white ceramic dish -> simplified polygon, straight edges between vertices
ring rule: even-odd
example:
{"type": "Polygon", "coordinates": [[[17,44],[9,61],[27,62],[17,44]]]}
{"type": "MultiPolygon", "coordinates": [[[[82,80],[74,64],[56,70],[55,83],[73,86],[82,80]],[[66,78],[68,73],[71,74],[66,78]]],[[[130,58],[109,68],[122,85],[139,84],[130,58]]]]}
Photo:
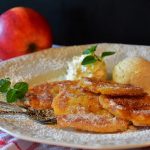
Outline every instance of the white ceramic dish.
{"type": "MultiPolygon", "coordinates": [[[[97,134],[93,133],[79,132],[71,130],[66,130],[55,128],[52,126],[42,125],[33,121],[22,115],[0,115],[0,129],[18,138],[31,141],[62,146],[66,146],[79,148],[92,149],[120,149],[140,147],[146,146],[150,146],[150,130],[146,129],[135,131],[130,131],[122,133],[108,134],[97,134]]],[[[0,63],[0,78],[10,77],[13,83],[20,81],[27,81],[31,85],[39,84],[46,81],[60,80],[64,78],[67,61],[71,60],[74,55],[80,55],[83,50],[90,45],[86,45],[84,46],[76,46],[61,48],[54,48],[40,52],[20,57],[3,62],[0,63]]],[[[105,51],[116,51],[116,54],[106,59],[106,63],[108,68],[109,75],[114,65],[124,58],[128,56],[141,56],[149,60],[150,60],[150,47],[146,46],[125,45],[121,44],[98,44],[98,53],[105,51]]]]}

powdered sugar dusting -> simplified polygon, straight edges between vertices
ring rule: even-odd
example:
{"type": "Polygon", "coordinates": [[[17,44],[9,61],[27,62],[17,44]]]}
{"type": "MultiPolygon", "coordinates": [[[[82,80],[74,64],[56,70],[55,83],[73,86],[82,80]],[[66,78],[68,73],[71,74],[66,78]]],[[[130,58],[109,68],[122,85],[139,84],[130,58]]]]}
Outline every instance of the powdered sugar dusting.
{"type": "MultiPolygon", "coordinates": [[[[99,134],[80,132],[64,129],[66,130],[56,128],[52,126],[42,125],[38,123],[31,120],[25,116],[21,115],[0,115],[0,128],[5,131],[19,138],[38,142],[50,144],[75,147],[88,149],[105,149],[109,148],[111,149],[122,148],[126,148],[150,145],[150,129],[144,129],[132,132],[131,131],[127,132],[111,134],[99,134]]],[[[10,77],[14,83],[18,81],[29,81],[30,85],[37,84],[44,82],[48,80],[59,80],[63,79],[66,71],[67,62],[71,60],[73,56],[78,56],[86,48],[90,46],[88,45],[79,47],[77,46],[56,49],[54,48],[44,51],[21,57],[4,62],[0,62],[0,77],[10,77]]],[[[97,53],[101,53],[103,51],[116,51],[116,54],[112,56],[105,59],[107,66],[109,74],[110,73],[115,64],[126,57],[141,56],[150,61],[150,47],[146,46],[140,46],[117,44],[99,44],[97,53]]]]}
{"type": "Polygon", "coordinates": [[[122,145],[128,145],[129,147],[133,144],[137,145],[138,147],[138,144],[142,144],[150,141],[150,130],[147,129],[134,132],[130,132],[111,134],[99,134],[91,133],[79,132],[71,130],[67,130],[59,129],[49,125],[42,125],[38,123],[34,122],[26,117],[26,116],[19,115],[15,115],[15,116],[10,115],[6,116],[4,115],[0,117],[0,121],[1,129],[4,129],[10,133],[16,136],[21,138],[30,140],[31,138],[33,141],[40,142],[50,144],[56,144],[65,146],[69,146],[86,148],[90,148],[92,149],[97,148],[102,149],[107,148],[111,148],[122,147],[122,145]]]}
{"type": "Polygon", "coordinates": [[[117,104],[113,101],[110,101],[110,106],[113,106],[111,107],[115,106],[116,109],[121,109],[119,110],[123,109],[123,106],[119,105],[120,104],[116,105],[117,104]]]}

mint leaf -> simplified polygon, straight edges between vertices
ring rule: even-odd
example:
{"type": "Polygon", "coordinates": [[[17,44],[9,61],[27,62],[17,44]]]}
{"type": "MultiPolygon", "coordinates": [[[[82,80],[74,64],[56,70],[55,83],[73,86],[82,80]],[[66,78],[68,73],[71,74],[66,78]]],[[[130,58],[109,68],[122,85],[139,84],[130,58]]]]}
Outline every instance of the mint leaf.
{"type": "Polygon", "coordinates": [[[6,98],[7,102],[11,103],[16,101],[20,98],[23,98],[24,97],[26,92],[28,91],[28,84],[24,82],[19,82],[15,84],[14,87],[14,88],[9,89],[6,95],[6,98]]]}
{"type": "Polygon", "coordinates": [[[115,52],[111,51],[106,51],[108,52],[103,52],[101,55],[101,59],[102,59],[107,56],[109,56],[115,54],[115,52]]]}
{"type": "Polygon", "coordinates": [[[19,82],[14,85],[14,89],[18,89],[16,90],[22,93],[26,93],[28,90],[28,84],[24,82],[19,82]]]}
{"type": "Polygon", "coordinates": [[[88,56],[86,56],[83,60],[81,64],[84,65],[90,64],[96,62],[97,60],[94,56],[90,55],[88,56]]]}
{"type": "Polygon", "coordinates": [[[9,103],[17,101],[18,99],[22,99],[25,95],[28,90],[28,84],[25,82],[20,82],[16,83],[13,87],[11,87],[11,83],[9,78],[4,78],[6,79],[0,79],[0,92],[4,94],[5,94],[7,102],[9,102],[9,103]]]}
{"type": "Polygon", "coordinates": [[[17,91],[13,89],[9,89],[6,95],[6,98],[7,102],[11,103],[17,101],[17,91]]]}
{"type": "Polygon", "coordinates": [[[81,63],[83,65],[92,64],[90,63],[95,63],[97,61],[103,61],[103,57],[104,59],[107,55],[108,56],[115,54],[115,52],[111,51],[107,51],[102,53],[101,56],[97,56],[95,53],[97,46],[97,45],[91,47],[90,48],[83,51],[83,54],[89,55],[85,57],[81,63]]]}
{"type": "Polygon", "coordinates": [[[17,98],[20,99],[24,97],[26,92],[28,91],[28,84],[24,82],[19,82],[14,85],[14,89],[16,90],[17,98]]]}
{"type": "Polygon", "coordinates": [[[7,79],[0,79],[0,92],[4,93],[8,91],[7,90],[9,89],[11,83],[9,79],[10,78],[5,78],[7,79]]]}
{"type": "Polygon", "coordinates": [[[95,52],[97,47],[97,45],[93,46],[91,46],[91,47],[85,50],[84,50],[82,54],[91,54],[95,52]]]}
{"type": "Polygon", "coordinates": [[[26,94],[21,91],[17,90],[16,91],[17,97],[18,99],[22,99],[25,95],[26,94]]]}

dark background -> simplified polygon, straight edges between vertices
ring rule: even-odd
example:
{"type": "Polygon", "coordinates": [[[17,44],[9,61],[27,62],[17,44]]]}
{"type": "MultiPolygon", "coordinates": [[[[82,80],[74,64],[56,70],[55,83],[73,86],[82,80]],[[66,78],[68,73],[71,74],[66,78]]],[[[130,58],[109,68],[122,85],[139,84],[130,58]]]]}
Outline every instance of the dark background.
{"type": "Polygon", "coordinates": [[[0,0],[0,13],[1,13],[12,7],[17,6],[25,6],[33,8],[39,12],[46,17],[48,21],[52,26],[54,39],[54,43],[66,45],[81,44],[89,43],[110,42],[121,43],[150,45],[150,0],[11,0],[0,0]]]}

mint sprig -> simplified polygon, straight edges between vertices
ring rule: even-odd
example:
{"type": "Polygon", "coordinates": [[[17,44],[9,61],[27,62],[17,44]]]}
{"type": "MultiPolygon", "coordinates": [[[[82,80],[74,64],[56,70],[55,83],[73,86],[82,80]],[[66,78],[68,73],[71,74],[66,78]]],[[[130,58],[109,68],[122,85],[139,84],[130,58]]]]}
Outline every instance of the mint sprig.
{"type": "Polygon", "coordinates": [[[16,102],[18,99],[22,99],[25,95],[28,90],[28,84],[25,82],[19,82],[17,83],[13,86],[11,86],[11,83],[9,78],[5,78],[7,79],[0,79],[0,92],[4,94],[5,96],[6,94],[6,98],[7,102],[12,103],[12,102],[16,102]]]}
{"type": "Polygon", "coordinates": [[[91,55],[87,56],[83,59],[83,60],[81,64],[84,65],[90,64],[93,63],[97,61],[95,57],[91,55]]]}
{"type": "Polygon", "coordinates": [[[85,50],[84,50],[82,54],[84,55],[88,55],[86,56],[85,57],[82,61],[81,63],[82,65],[86,65],[94,63],[97,61],[102,61],[105,57],[115,54],[115,52],[111,51],[102,52],[101,56],[96,55],[95,53],[97,46],[98,45],[93,45],[95,46],[92,46],[89,48],[85,50]]]}
{"type": "Polygon", "coordinates": [[[84,50],[82,54],[92,54],[96,51],[97,45],[93,45],[95,46],[92,46],[89,48],[85,50],[84,50]]]}

